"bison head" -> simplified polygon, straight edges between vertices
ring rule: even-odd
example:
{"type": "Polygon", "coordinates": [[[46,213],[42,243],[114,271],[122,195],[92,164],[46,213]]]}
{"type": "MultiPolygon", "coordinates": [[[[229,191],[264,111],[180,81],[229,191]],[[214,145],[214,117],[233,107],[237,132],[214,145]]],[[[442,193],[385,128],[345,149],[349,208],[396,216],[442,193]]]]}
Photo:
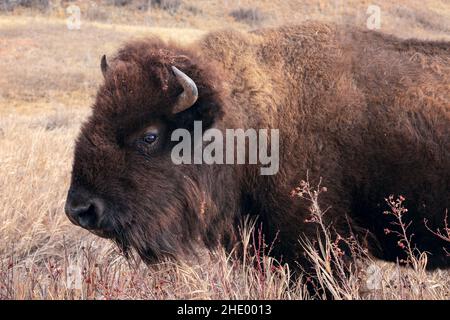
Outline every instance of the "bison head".
{"type": "Polygon", "coordinates": [[[223,100],[220,90],[221,83],[216,70],[196,55],[153,39],[128,44],[108,63],[103,56],[101,67],[105,80],[98,92],[91,116],[83,126],[76,143],[71,183],[65,207],[66,213],[72,222],[102,237],[113,239],[126,252],[132,247],[148,262],[164,256],[175,256],[191,247],[192,243],[203,237],[212,244],[216,239],[212,236],[217,225],[211,223],[219,213],[213,202],[214,182],[219,175],[228,176],[211,167],[174,165],[171,159],[171,132],[178,128],[192,130],[194,121],[201,120],[204,128],[210,127],[222,117],[223,100]]]}

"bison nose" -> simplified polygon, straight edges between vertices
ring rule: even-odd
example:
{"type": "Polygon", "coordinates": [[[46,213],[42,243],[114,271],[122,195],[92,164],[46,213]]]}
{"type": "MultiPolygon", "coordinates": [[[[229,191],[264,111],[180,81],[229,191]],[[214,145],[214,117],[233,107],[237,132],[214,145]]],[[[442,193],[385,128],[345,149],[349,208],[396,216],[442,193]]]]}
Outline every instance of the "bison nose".
{"type": "Polygon", "coordinates": [[[83,201],[75,201],[69,198],[66,203],[65,208],[66,214],[73,223],[78,225],[86,229],[91,230],[99,229],[102,218],[104,211],[104,206],[103,201],[97,198],[93,199],[87,199],[83,201]]]}

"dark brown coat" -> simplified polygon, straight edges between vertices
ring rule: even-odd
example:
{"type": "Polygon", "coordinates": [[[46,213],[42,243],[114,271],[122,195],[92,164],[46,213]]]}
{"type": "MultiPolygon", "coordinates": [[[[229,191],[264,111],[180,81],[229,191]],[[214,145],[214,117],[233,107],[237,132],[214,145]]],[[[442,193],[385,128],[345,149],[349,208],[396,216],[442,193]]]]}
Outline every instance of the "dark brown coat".
{"type": "Polygon", "coordinates": [[[230,31],[213,32],[187,47],[164,43],[158,39],[130,42],[110,62],[105,82],[99,90],[92,115],[83,128],[76,145],[71,190],[72,198],[82,193],[103,199],[106,204],[105,218],[113,225],[109,233],[96,233],[115,239],[122,248],[133,248],[149,262],[164,256],[177,256],[189,250],[199,241],[210,248],[222,244],[230,248],[236,240],[236,228],[244,215],[259,215],[268,242],[276,237],[275,254],[286,261],[301,260],[301,250],[297,240],[300,235],[315,236],[314,226],[304,222],[309,213],[305,203],[290,196],[290,192],[307,173],[313,185],[321,176],[328,190],[323,196],[321,206],[331,208],[327,214],[339,232],[347,233],[347,214],[356,230],[367,229],[372,233],[371,252],[378,257],[391,260],[402,254],[394,235],[385,235],[383,231],[389,224],[389,219],[381,213],[387,209],[384,199],[391,194],[404,196],[409,212],[406,219],[412,219],[413,241],[421,250],[430,251],[430,267],[449,266],[449,260],[442,249],[450,245],[440,240],[425,228],[423,221],[427,217],[431,228],[443,227],[445,211],[450,207],[450,43],[398,39],[375,32],[315,23],[245,33],[230,31]],[[275,176],[260,176],[258,167],[242,165],[174,165],[170,158],[170,133],[177,127],[192,129],[193,120],[203,120],[203,128],[280,128],[280,171],[275,176]],[[199,89],[199,100],[189,109],[175,116],[170,113],[181,88],[170,69],[173,64],[195,81],[199,89]],[[149,148],[138,143],[148,126],[157,126],[161,133],[157,146],[149,148]]]}

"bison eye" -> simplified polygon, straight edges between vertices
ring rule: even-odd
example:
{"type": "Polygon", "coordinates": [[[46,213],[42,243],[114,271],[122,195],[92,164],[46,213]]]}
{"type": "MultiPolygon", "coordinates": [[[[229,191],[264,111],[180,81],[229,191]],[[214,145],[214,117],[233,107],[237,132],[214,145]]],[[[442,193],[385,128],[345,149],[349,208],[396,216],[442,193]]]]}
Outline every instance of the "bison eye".
{"type": "Polygon", "coordinates": [[[144,135],[143,140],[145,143],[150,144],[154,143],[157,139],[158,138],[157,134],[153,133],[148,133],[144,135]]]}

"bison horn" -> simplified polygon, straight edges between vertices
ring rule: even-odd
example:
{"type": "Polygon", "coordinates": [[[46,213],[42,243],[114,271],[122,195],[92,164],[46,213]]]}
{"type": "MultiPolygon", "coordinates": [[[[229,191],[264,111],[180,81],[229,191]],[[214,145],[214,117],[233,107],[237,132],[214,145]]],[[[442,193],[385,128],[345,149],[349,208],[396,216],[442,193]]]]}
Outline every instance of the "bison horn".
{"type": "Polygon", "coordinates": [[[183,92],[179,95],[178,99],[174,107],[173,112],[175,114],[185,110],[191,107],[195,103],[198,98],[198,90],[196,85],[194,81],[184,73],[174,66],[171,67],[178,81],[183,88],[183,92]]]}
{"type": "Polygon", "coordinates": [[[101,65],[100,63],[102,73],[105,78],[106,78],[106,74],[109,67],[108,68],[107,58],[106,60],[106,55],[103,55],[101,59],[101,65]]]}

